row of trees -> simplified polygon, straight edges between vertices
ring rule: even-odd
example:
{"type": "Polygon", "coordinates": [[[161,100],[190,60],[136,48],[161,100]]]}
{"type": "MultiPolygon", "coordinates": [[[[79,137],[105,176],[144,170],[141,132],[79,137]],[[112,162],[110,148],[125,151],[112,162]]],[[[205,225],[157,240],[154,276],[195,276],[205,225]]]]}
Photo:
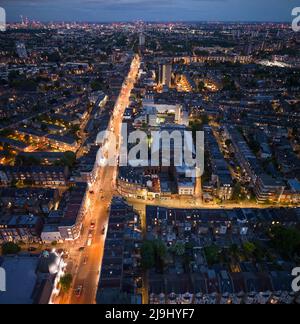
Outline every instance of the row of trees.
{"type": "Polygon", "coordinates": [[[275,226],[268,232],[270,240],[266,245],[258,241],[246,241],[240,246],[234,244],[227,249],[221,249],[216,245],[212,245],[204,248],[204,252],[206,257],[207,263],[211,266],[215,264],[221,263],[227,259],[227,261],[234,260],[237,262],[248,260],[258,262],[267,261],[272,262],[280,256],[285,259],[295,261],[300,257],[300,231],[297,229],[280,226],[275,226]]]}
{"type": "Polygon", "coordinates": [[[150,241],[148,240],[143,243],[141,251],[142,261],[142,268],[145,270],[149,270],[154,268],[157,272],[163,273],[167,258],[169,253],[175,257],[182,257],[184,262],[187,266],[192,259],[192,255],[193,245],[189,243],[180,242],[176,242],[175,244],[168,248],[164,242],[160,240],[156,240],[150,241]]]}
{"type": "Polygon", "coordinates": [[[203,114],[201,117],[194,120],[189,123],[189,127],[190,127],[193,134],[193,138],[195,142],[196,140],[196,133],[199,131],[203,131],[203,126],[208,124],[209,122],[209,118],[207,114],[203,114]]]}
{"type": "MultiPolygon", "coordinates": [[[[32,155],[25,156],[23,155],[18,155],[16,159],[16,165],[23,166],[37,166],[41,164],[41,160],[32,155]]],[[[71,168],[73,167],[76,162],[76,157],[75,153],[71,152],[65,152],[60,160],[56,161],[53,165],[60,166],[67,166],[71,168]]]]}
{"type": "Polygon", "coordinates": [[[257,262],[266,261],[271,261],[272,258],[271,255],[266,248],[262,246],[259,242],[254,242],[246,241],[240,246],[236,244],[232,244],[229,248],[221,248],[215,244],[204,248],[204,252],[206,257],[207,264],[210,266],[217,264],[225,264],[235,262],[233,263],[238,263],[244,261],[253,261],[257,262]]]}
{"type": "Polygon", "coordinates": [[[165,243],[159,240],[155,240],[153,241],[145,241],[142,246],[141,253],[142,261],[141,259],[141,264],[143,269],[148,270],[154,268],[159,272],[163,272],[165,263],[165,258],[167,253],[167,249],[165,243]]]}
{"type": "Polygon", "coordinates": [[[271,229],[270,234],[271,242],[271,246],[282,255],[282,257],[290,259],[294,259],[296,257],[300,257],[300,232],[298,229],[292,228],[286,228],[282,226],[276,226],[271,229]]]}

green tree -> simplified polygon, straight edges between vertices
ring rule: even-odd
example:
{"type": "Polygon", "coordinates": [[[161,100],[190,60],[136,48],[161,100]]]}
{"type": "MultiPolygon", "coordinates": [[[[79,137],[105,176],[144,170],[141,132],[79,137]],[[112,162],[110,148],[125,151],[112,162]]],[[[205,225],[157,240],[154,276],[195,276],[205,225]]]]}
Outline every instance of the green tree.
{"type": "Polygon", "coordinates": [[[164,258],[166,256],[166,252],[167,252],[166,246],[164,242],[160,240],[156,240],[152,243],[154,243],[154,248],[156,255],[160,258],[164,258]]]}
{"type": "Polygon", "coordinates": [[[64,156],[63,161],[64,161],[66,166],[71,167],[73,167],[76,161],[76,154],[70,151],[68,151],[64,153],[64,156]]]}
{"type": "Polygon", "coordinates": [[[70,290],[72,284],[73,278],[74,277],[70,274],[65,274],[60,280],[60,285],[63,292],[66,293],[70,290]]]}
{"type": "Polygon", "coordinates": [[[294,253],[299,253],[300,243],[300,231],[296,229],[292,228],[286,228],[282,226],[276,226],[271,229],[271,243],[276,250],[280,252],[283,256],[290,258],[291,258],[296,254],[294,253]]]}
{"type": "Polygon", "coordinates": [[[222,84],[223,82],[223,90],[230,91],[235,91],[236,89],[235,83],[231,78],[230,76],[226,75],[223,79],[222,84]]]}
{"type": "Polygon", "coordinates": [[[241,199],[241,194],[242,194],[241,190],[241,186],[240,183],[236,183],[233,189],[233,194],[232,199],[237,201],[241,199]]]}
{"type": "Polygon", "coordinates": [[[214,245],[210,245],[212,246],[205,247],[204,251],[206,256],[206,258],[208,265],[212,265],[218,263],[219,261],[220,251],[218,247],[219,246],[214,245]]]}
{"type": "Polygon", "coordinates": [[[164,266],[164,261],[167,253],[167,249],[165,244],[163,241],[159,240],[155,240],[153,241],[145,241],[142,246],[141,251],[141,258],[142,256],[141,264],[143,268],[143,269],[148,270],[152,268],[154,268],[159,272],[163,272],[164,266]]]}
{"type": "Polygon", "coordinates": [[[141,249],[141,263],[142,267],[144,270],[148,270],[154,267],[155,263],[154,254],[154,247],[152,242],[150,241],[145,241],[142,246],[141,249]]]}
{"type": "Polygon", "coordinates": [[[163,272],[165,263],[165,258],[167,253],[167,249],[165,244],[163,241],[159,240],[155,240],[153,243],[154,247],[154,253],[155,267],[158,272],[163,272]]]}
{"type": "Polygon", "coordinates": [[[16,254],[20,252],[21,250],[20,246],[17,244],[10,242],[6,242],[8,243],[3,243],[2,246],[2,254],[5,255],[16,254]]]}
{"type": "Polygon", "coordinates": [[[14,130],[10,129],[4,129],[0,131],[0,136],[3,137],[7,137],[11,135],[14,135],[14,130]]]}
{"type": "Polygon", "coordinates": [[[207,114],[203,114],[201,117],[202,123],[203,125],[207,125],[209,122],[209,118],[207,114]]]}
{"type": "Polygon", "coordinates": [[[200,119],[196,119],[192,121],[189,123],[189,127],[191,128],[192,133],[194,142],[196,142],[196,135],[198,131],[202,131],[203,129],[203,125],[202,118],[200,119]]]}
{"type": "Polygon", "coordinates": [[[239,253],[239,248],[237,244],[232,244],[229,249],[229,251],[233,257],[237,257],[239,253]]]}
{"type": "Polygon", "coordinates": [[[103,90],[104,85],[103,84],[103,80],[100,78],[97,79],[91,82],[91,87],[93,91],[98,91],[103,90]]]}
{"type": "Polygon", "coordinates": [[[251,242],[248,241],[243,244],[243,248],[245,252],[247,255],[251,255],[255,252],[256,248],[255,244],[251,242]]]}
{"type": "Polygon", "coordinates": [[[185,253],[185,244],[181,242],[177,242],[170,248],[172,249],[170,249],[172,253],[173,253],[177,256],[183,256],[185,253]]]}

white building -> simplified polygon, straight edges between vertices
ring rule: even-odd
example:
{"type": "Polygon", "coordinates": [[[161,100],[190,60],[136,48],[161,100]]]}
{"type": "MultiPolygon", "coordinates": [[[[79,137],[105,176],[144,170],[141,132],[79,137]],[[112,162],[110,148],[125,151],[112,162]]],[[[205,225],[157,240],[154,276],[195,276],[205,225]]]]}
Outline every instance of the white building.
{"type": "Polygon", "coordinates": [[[17,42],[16,45],[16,51],[19,57],[19,58],[23,59],[27,59],[28,57],[28,56],[25,44],[22,42],[17,42]]]}
{"type": "Polygon", "coordinates": [[[190,181],[186,180],[179,180],[178,183],[178,193],[179,195],[188,196],[193,196],[195,192],[195,187],[194,183],[191,178],[191,180],[190,181]]]}
{"type": "Polygon", "coordinates": [[[59,230],[57,226],[47,225],[45,225],[43,230],[41,234],[41,240],[45,243],[59,242],[62,241],[62,238],[59,230]]]}
{"type": "Polygon", "coordinates": [[[155,107],[156,111],[156,114],[163,114],[167,113],[174,114],[175,116],[175,123],[177,124],[181,124],[182,122],[182,106],[178,104],[178,105],[157,104],[154,103],[154,98],[152,97],[148,97],[143,99],[143,107],[146,112],[148,109],[152,109],[153,112],[155,107]]]}
{"type": "Polygon", "coordinates": [[[160,64],[159,67],[159,79],[158,81],[160,85],[164,85],[169,87],[171,86],[172,76],[172,65],[170,64],[160,64]]]}
{"type": "Polygon", "coordinates": [[[140,33],[139,38],[139,45],[140,47],[145,46],[146,40],[145,35],[142,33],[140,33]]]}

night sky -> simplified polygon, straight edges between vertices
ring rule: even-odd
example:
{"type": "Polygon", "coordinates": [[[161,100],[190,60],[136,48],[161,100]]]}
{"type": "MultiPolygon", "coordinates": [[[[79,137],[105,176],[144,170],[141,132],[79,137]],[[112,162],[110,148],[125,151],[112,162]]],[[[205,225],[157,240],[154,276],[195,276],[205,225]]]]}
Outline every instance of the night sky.
{"type": "Polygon", "coordinates": [[[8,21],[20,21],[20,15],[27,16],[28,18],[43,21],[80,21],[97,22],[120,21],[130,21],[139,19],[147,21],[284,21],[288,22],[292,20],[291,12],[293,7],[300,6],[300,1],[296,0],[148,0],[39,0],[0,0],[0,5],[6,9],[8,21]]]}

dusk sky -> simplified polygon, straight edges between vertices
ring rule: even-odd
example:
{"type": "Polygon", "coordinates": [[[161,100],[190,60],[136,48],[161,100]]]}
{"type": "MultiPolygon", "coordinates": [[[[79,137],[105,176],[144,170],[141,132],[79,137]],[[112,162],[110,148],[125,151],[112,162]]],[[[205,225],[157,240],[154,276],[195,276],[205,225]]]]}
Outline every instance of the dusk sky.
{"type": "Polygon", "coordinates": [[[292,8],[300,5],[300,2],[296,0],[0,0],[0,5],[6,9],[8,21],[20,21],[20,14],[29,18],[44,21],[88,21],[93,22],[120,21],[130,21],[140,19],[147,21],[213,21],[288,21],[292,20],[291,14],[292,8]]]}

